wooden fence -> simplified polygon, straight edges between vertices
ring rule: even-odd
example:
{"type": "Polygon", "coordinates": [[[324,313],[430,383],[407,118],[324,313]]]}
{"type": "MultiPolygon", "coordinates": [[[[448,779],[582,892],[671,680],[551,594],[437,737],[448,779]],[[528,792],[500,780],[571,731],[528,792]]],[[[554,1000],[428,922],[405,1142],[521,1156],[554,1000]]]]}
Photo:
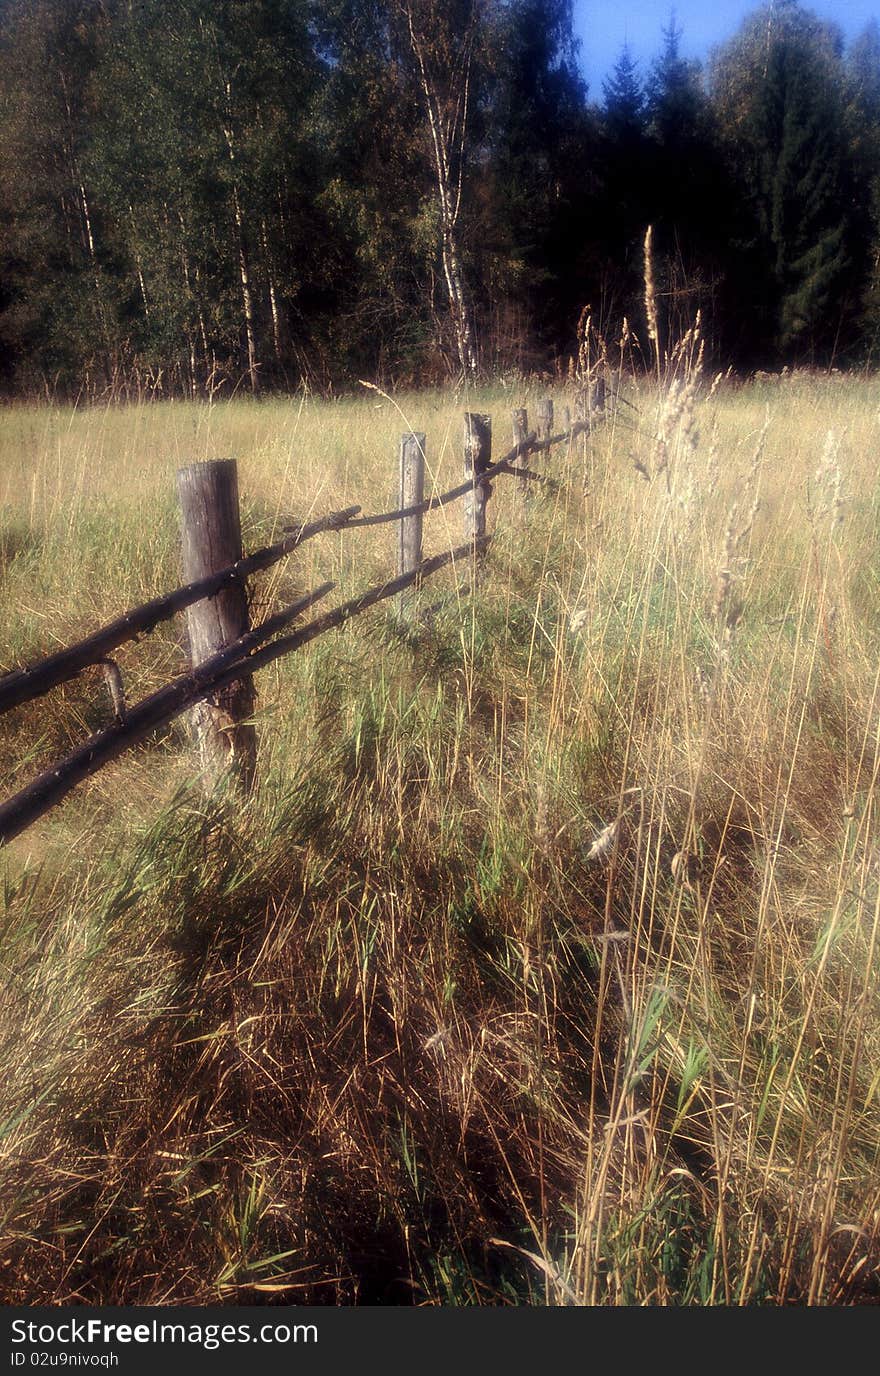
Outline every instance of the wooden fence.
{"type": "Polygon", "coordinates": [[[214,460],[180,469],[177,478],[182,518],[182,563],[186,584],[127,612],[81,641],[0,678],[0,714],[43,695],[91,666],[102,665],[116,719],[0,806],[0,846],[11,840],[62,799],[82,780],[190,708],[200,751],[203,782],[210,792],[222,776],[245,794],[253,786],[257,739],[253,722],[253,673],[382,601],[397,596],[402,619],[413,616],[412,594],[419,584],[455,560],[478,558],[487,546],[486,511],[496,476],[515,475],[520,489],[555,480],[527,468],[523,461],[586,433],[606,413],[605,389],[595,391],[574,425],[566,408],[563,431],[553,435],[553,402],[538,402],[536,430],[529,433],[526,409],[513,411],[513,447],[494,463],[491,456],[492,426],[489,415],[464,413],[464,481],[443,494],[424,498],[425,435],[407,432],[399,443],[400,503],[396,510],[367,516],[355,505],[286,531],[282,540],[246,556],[242,556],[236,461],[214,460]],[[317,535],[327,531],[351,530],[388,523],[398,524],[397,576],[319,615],[291,634],[279,634],[333,590],[335,584],[326,582],[253,628],[249,627],[247,578],[273,565],[317,535]],[[132,707],[126,704],[121,674],[111,652],[180,612],[187,612],[190,669],[132,707]],[[464,544],[427,560],[422,557],[422,517],[461,498],[464,506],[464,544]]]}

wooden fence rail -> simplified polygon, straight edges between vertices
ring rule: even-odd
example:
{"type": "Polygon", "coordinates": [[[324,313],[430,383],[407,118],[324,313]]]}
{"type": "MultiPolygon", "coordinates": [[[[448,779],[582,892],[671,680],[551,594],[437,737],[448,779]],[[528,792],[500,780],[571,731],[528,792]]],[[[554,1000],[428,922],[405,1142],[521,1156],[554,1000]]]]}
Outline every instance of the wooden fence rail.
{"type": "Polygon", "coordinates": [[[77,784],[209,695],[294,651],[379,602],[393,596],[455,560],[469,557],[473,547],[469,544],[426,560],[419,569],[373,587],[312,621],[294,633],[253,649],[330,591],[336,585],[327,582],[235,643],[129,709],[124,719],[94,735],[63,759],[58,761],[0,807],[0,845],[7,843],[70,793],[77,784]]]}
{"type": "Polygon", "coordinates": [[[184,516],[184,570],[201,574],[180,587],[131,610],[83,640],[0,679],[0,714],[46,693],[94,664],[104,664],[117,718],[0,806],[0,845],[4,845],[67,795],[78,783],[159,728],[200,703],[225,704],[211,727],[220,743],[203,775],[212,788],[224,766],[245,792],[252,785],[255,740],[236,730],[251,717],[252,700],[248,692],[228,695],[229,688],[248,682],[256,671],[384,600],[399,596],[404,614],[410,613],[412,589],[453,561],[480,556],[491,539],[485,533],[485,512],[493,477],[505,473],[517,476],[520,488],[548,479],[517,464],[529,454],[545,452],[593,428],[591,415],[552,436],[553,402],[538,403],[538,433],[528,433],[525,410],[514,412],[514,446],[498,461],[491,463],[491,418],[468,412],[465,422],[465,481],[441,494],[423,499],[425,436],[404,435],[400,452],[400,506],[394,511],[365,515],[355,505],[286,531],[283,539],[246,557],[230,558],[241,551],[234,462],[216,460],[179,471],[178,480],[184,516]],[[272,639],[335,587],[327,582],[250,630],[239,602],[230,620],[212,615],[219,628],[204,632],[198,619],[199,606],[228,590],[243,596],[247,577],[268,568],[320,532],[399,522],[398,577],[374,586],[288,635],[272,639]],[[109,656],[115,648],[154,629],[160,622],[187,608],[190,612],[191,670],[131,707],[126,707],[118,668],[109,656]],[[465,545],[425,560],[421,557],[422,516],[465,497],[465,545]]]}
{"type": "Polygon", "coordinates": [[[31,668],[13,671],[0,678],[0,714],[42,695],[93,665],[102,663],[116,648],[153,630],[157,625],[202,599],[210,597],[227,584],[241,582],[251,575],[269,568],[307,540],[322,532],[341,528],[361,507],[354,506],[342,511],[333,513],[296,530],[277,543],[258,551],[212,574],[134,608],[88,637],[39,661],[31,668]]]}
{"type": "MultiPolygon", "coordinates": [[[[207,576],[134,608],[90,636],[37,662],[32,668],[12,671],[0,678],[0,714],[44,694],[91,666],[102,663],[114,649],[155,629],[158,624],[204,598],[210,597],[227,584],[243,581],[255,573],[264,571],[314,536],[327,531],[359,528],[400,521],[435,511],[464,496],[474,488],[473,477],[442,494],[394,511],[362,516],[360,506],[349,507],[292,530],[283,539],[207,576]]],[[[517,459],[527,453],[541,451],[585,432],[590,423],[578,422],[571,430],[541,442],[533,435],[516,445],[481,476],[486,481],[498,473],[512,472],[541,482],[542,476],[512,467],[517,459]]]]}

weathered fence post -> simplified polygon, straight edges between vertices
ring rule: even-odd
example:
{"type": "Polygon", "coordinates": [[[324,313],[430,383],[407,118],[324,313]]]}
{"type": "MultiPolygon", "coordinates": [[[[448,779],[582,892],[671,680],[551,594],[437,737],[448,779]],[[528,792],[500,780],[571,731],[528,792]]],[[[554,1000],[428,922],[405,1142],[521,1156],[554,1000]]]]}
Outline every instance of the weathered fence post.
{"type": "MultiPolygon", "coordinates": [[[[242,551],[237,472],[235,460],[215,460],[196,463],[178,471],[177,480],[182,516],[182,562],[184,582],[195,581],[240,560],[242,551]]],[[[204,789],[210,794],[221,778],[227,778],[241,793],[248,793],[254,782],[256,754],[256,731],[250,720],[254,705],[253,676],[245,674],[193,708],[192,721],[200,751],[204,789]]],[[[187,608],[191,663],[195,667],[250,629],[246,589],[238,581],[187,608]]]]}
{"type": "MultiPolygon", "coordinates": [[[[572,426],[572,414],[570,406],[567,404],[562,407],[561,419],[562,431],[569,432],[572,426]]],[[[566,460],[570,459],[572,452],[573,442],[569,433],[566,451],[566,460]]]]}
{"type": "MultiPolygon", "coordinates": [[[[492,432],[490,415],[464,412],[464,475],[466,480],[475,480],[491,465],[492,432]]],[[[465,530],[466,538],[475,541],[486,533],[486,507],[493,490],[490,481],[475,482],[474,487],[464,496],[465,530]]]]}
{"type": "MultiPolygon", "coordinates": [[[[423,504],[424,498],[425,448],[426,437],[424,433],[408,432],[401,436],[399,456],[399,509],[405,509],[423,504]]],[[[422,561],[422,545],[423,513],[402,518],[398,523],[398,553],[397,570],[399,576],[416,570],[422,561]]],[[[413,586],[400,593],[398,603],[401,619],[410,620],[417,593],[413,586]]]]}
{"type": "MultiPolygon", "coordinates": [[[[526,440],[528,433],[528,417],[526,408],[513,408],[512,413],[513,443],[518,446],[526,440]]],[[[524,497],[528,494],[529,483],[527,477],[520,477],[518,481],[518,489],[520,496],[524,497]]],[[[521,455],[517,462],[523,467],[527,466],[527,455],[521,455]]]]}
{"type": "MultiPolygon", "coordinates": [[[[537,401],[536,436],[539,441],[547,440],[551,437],[553,428],[554,410],[553,399],[545,398],[537,401]]],[[[549,456],[549,450],[541,451],[545,462],[549,456]]]]}

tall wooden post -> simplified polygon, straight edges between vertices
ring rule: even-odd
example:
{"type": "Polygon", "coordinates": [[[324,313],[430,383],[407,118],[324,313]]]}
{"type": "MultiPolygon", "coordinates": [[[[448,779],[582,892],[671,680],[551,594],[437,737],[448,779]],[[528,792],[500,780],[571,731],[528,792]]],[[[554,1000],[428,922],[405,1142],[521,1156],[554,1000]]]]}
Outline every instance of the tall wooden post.
{"type": "MultiPolygon", "coordinates": [[[[572,426],[572,414],[570,405],[566,404],[562,406],[561,419],[562,431],[569,432],[572,426]]],[[[571,436],[569,435],[566,448],[566,460],[570,460],[573,450],[573,442],[571,436]]]]}
{"type": "MultiPolygon", "coordinates": [[[[423,504],[424,498],[425,448],[426,437],[424,433],[408,432],[401,436],[399,455],[399,509],[405,509],[423,504]]],[[[399,576],[416,570],[422,561],[422,547],[423,513],[402,518],[398,524],[398,553],[397,570],[399,576]]],[[[405,620],[411,619],[417,594],[415,588],[410,587],[399,594],[398,604],[401,618],[405,620]]]]}
{"type": "MultiPolygon", "coordinates": [[[[554,415],[554,405],[552,399],[545,398],[537,401],[536,412],[536,436],[539,441],[548,439],[552,436],[554,415]]],[[[545,463],[549,455],[549,451],[539,451],[545,463]]]]}
{"type": "MultiPolygon", "coordinates": [[[[184,582],[195,581],[240,560],[242,552],[237,470],[235,460],[215,460],[193,464],[178,471],[177,480],[182,517],[182,567],[184,582]]],[[[229,780],[242,794],[250,791],[254,783],[256,754],[256,730],[248,719],[252,716],[255,698],[252,675],[247,674],[194,707],[192,721],[199,747],[204,790],[210,794],[222,777],[229,780]]],[[[186,609],[191,662],[194,667],[245,633],[250,627],[245,587],[235,582],[186,609]]]]}
{"type": "MultiPolygon", "coordinates": [[[[524,442],[528,434],[528,417],[526,408],[513,408],[512,413],[513,440],[515,445],[524,442]]],[[[518,493],[522,498],[527,495],[529,486],[528,479],[523,477],[518,480],[518,493]]],[[[516,462],[523,466],[527,466],[528,455],[522,455],[516,462]]]]}
{"type": "MultiPolygon", "coordinates": [[[[490,416],[485,414],[464,412],[464,475],[466,480],[476,480],[491,464],[492,433],[490,416]]],[[[464,496],[465,528],[466,539],[475,540],[486,533],[486,507],[492,492],[492,485],[489,481],[480,482],[476,481],[473,489],[464,496]]]]}

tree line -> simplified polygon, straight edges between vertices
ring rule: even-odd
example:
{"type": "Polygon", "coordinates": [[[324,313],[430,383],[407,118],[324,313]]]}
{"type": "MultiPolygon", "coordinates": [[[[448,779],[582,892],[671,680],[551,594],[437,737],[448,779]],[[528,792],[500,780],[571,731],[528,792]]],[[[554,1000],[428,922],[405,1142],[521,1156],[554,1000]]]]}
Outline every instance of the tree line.
{"type": "Polygon", "coordinates": [[[624,318],[645,344],[642,245],[652,224],[657,298],[666,337],[682,332],[698,311],[714,358],[741,367],[872,362],[880,325],[880,33],[875,23],[847,47],[839,30],[793,0],[777,0],[756,10],[704,66],[685,60],[674,15],[659,36],[656,60],[641,73],[625,48],[600,94],[589,93],[580,74],[571,0],[0,0],[0,386],[17,393],[201,395],[304,386],[326,392],[365,376],[392,385],[555,367],[572,352],[582,309],[611,338],[624,318]]]}

